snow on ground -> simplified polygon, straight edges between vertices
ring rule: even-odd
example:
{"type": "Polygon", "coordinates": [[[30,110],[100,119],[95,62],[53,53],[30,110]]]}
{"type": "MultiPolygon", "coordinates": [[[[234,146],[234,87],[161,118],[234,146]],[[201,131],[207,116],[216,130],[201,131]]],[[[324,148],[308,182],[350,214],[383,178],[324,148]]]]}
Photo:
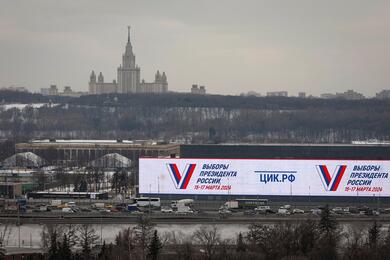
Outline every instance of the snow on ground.
{"type": "MultiPolygon", "coordinates": [[[[202,226],[201,224],[160,224],[156,226],[156,228],[161,236],[171,236],[173,231],[176,237],[185,239],[190,237],[198,228],[202,226]]],[[[30,246],[30,242],[33,247],[39,247],[41,244],[41,234],[43,225],[35,224],[25,224],[20,227],[21,246],[30,246]]],[[[102,235],[103,239],[107,243],[114,242],[116,236],[120,231],[129,227],[134,227],[134,224],[103,224],[102,226],[98,225],[93,225],[97,235],[102,235]]],[[[235,238],[239,232],[246,232],[248,229],[248,225],[244,224],[225,225],[220,224],[215,226],[217,226],[222,239],[235,239],[235,238]]],[[[13,225],[11,231],[7,245],[10,246],[18,246],[18,227],[13,225]]]]}
{"type": "MultiPolygon", "coordinates": [[[[174,232],[176,237],[180,240],[183,239],[190,238],[194,232],[202,226],[202,224],[158,224],[156,228],[161,236],[169,236],[174,232]]],[[[37,247],[41,246],[41,234],[43,225],[35,224],[26,224],[20,226],[20,232],[21,246],[28,246],[37,247]]],[[[99,237],[102,233],[103,240],[107,243],[114,242],[116,236],[120,231],[129,227],[131,228],[135,226],[134,224],[107,224],[99,225],[97,224],[92,226],[99,237]]],[[[235,240],[239,232],[244,233],[248,231],[249,224],[215,224],[221,236],[221,239],[231,239],[235,240]]],[[[18,246],[18,226],[13,225],[6,245],[11,246],[18,246]]],[[[341,226],[344,231],[348,231],[348,229],[354,225],[349,224],[342,224],[341,226]]],[[[382,229],[386,231],[390,226],[388,225],[383,225],[382,229]]],[[[205,226],[213,226],[211,223],[205,226]]]]}
{"type": "MultiPolygon", "coordinates": [[[[2,105],[6,111],[7,110],[14,108],[21,110],[25,108],[26,106],[30,106],[34,108],[40,108],[46,105],[49,105],[49,103],[37,103],[27,104],[14,103],[10,104],[6,104],[2,105]]],[[[55,106],[59,104],[51,104],[51,106],[55,106]]]]}

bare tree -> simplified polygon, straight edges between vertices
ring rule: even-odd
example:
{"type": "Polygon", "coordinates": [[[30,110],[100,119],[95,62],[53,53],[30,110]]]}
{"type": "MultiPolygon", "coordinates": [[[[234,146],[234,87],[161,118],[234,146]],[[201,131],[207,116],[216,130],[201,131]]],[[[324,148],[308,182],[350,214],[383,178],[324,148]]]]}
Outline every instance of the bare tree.
{"type": "Polygon", "coordinates": [[[8,243],[8,241],[12,228],[7,224],[0,224],[0,247],[2,247],[8,243]]]}
{"type": "Polygon", "coordinates": [[[184,233],[180,231],[178,232],[173,231],[165,233],[164,244],[174,248],[177,254],[178,259],[189,260],[195,259],[195,251],[194,246],[192,242],[193,239],[192,236],[188,236],[184,235],[184,233]]]}
{"type": "Polygon", "coordinates": [[[71,248],[77,245],[78,240],[77,231],[77,226],[71,224],[67,224],[69,225],[64,226],[64,231],[62,235],[62,236],[66,235],[67,239],[67,242],[70,248],[71,248]]]}
{"type": "Polygon", "coordinates": [[[179,259],[187,260],[191,260],[195,258],[194,255],[195,255],[194,251],[195,251],[193,244],[189,241],[187,241],[180,245],[180,249],[178,253],[179,253],[179,259]]]}
{"type": "Polygon", "coordinates": [[[41,232],[41,238],[42,248],[47,251],[49,249],[53,235],[56,233],[58,233],[58,229],[61,227],[58,225],[51,224],[47,224],[43,226],[41,232]]]}
{"type": "Polygon", "coordinates": [[[250,248],[253,252],[255,252],[259,251],[265,255],[266,259],[269,258],[269,259],[274,258],[276,253],[273,249],[275,246],[272,241],[273,237],[274,237],[273,230],[272,226],[266,225],[253,224],[249,227],[249,231],[247,234],[247,238],[249,242],[250,248]]]}
{"type": "Polygon", "coordinates": [[[287,223],[280,223],[273,225],[262,225],[254,224],[249,227],[249,231],[247,234],[248,245],[251,251],[263,254],[265,259],[277,259],[285,257],[290,258],[290,257],[303,255],[308,256],[318,239],[316,223],[307,221],[308,222],[300,222],[295,224],[287,223]],[[308,240],[313,239],[313,242],[308,240]]]}
{"type": "Polygon", "coordinates": [[[221,241],[219,232],[216,226],[209,227],[205,226],[201,226],[198,230],[196,230],[194,234],[194,238],[195,242],[202,246],[207,259],[213,259],[215,255],[215,248],[220,242],[221,241]]]}
{"type": "Polygon", "coordinates": [[[344,259],[365,259],[369,256],[367,254],[368,252],[367,247],[365,241],[366,241],[365,237],[367,237],[366,229],[367,228],[360,225],[358,226],[353,226],[349,227],[349,229],[345,234],[345,242],[343,256],[344,259]]]}
{"type": "Polygon", "coordinates": [[[42,246],[45,250],[49,248],[51,239],[55,232],[57,236],[61,238],[62,238],[65,234],[67,238],[67,242],[70,248],[73,248],[78,242],[78,233],[77,226],[69,224],[70,225],[63,225],[47,224],[43,226],[41,233],[41,240],[42,246]]]}
{"type": "Polygon", "coordinates": [[[78,229],[79,245],[82,249],[82,254],[84,258],[85,259],[89,259],[91,256],[91,249],[94,244],[95,246],[95,244],[99,237],[96,233],[91,224],[81,224],[83,225],[79,225],[78,229]]]}
{"type": "Polygon", "coordinates": [[[115,192],[115,194],[121,193],[122,194],[127,194],[128,191],[130,187],[132,181],[131,180],[131,175],[127,170],[117,168],[112,177],[111,182],[112,190],[116,191],[115,192]]]}
{"type": "Polygon", "coordinates": [[[136,240],[134,229],[128,228],[127,229],[121,230],[118,234],[115,239],[115,245],[117,249],[118,249],[116,253],[118,257],[122,260],[132,259],[135,258],[136,240]]]}

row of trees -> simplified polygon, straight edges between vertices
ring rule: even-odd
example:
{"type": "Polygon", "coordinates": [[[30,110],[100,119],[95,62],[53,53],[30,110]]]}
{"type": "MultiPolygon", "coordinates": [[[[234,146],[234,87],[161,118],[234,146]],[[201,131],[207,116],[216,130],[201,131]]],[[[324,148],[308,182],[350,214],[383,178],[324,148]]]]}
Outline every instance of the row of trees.
{"type": "Polygon", "coordinates": [[[132,228],[128,228],[121,231],[116,235],[115,242],[106,245],[97,234],[96,230],[90,224],[74,225],[47,225],[43,228],[41,236],[43,248],[45,249],[48,259],[58,259],[62,260],[81,259],[157,259],[163,246],[163,243],[153,225],[148,218],[140,217],[136,226],[132,228]]]}
{"type": "Polygon", "coordinates": [[[116,194],[127,194],[134,185],[134,175],[130,169],[122,169],[118,168],[113,171],[106,171],[102,168],[83,168],[71,170],[58,167],[49,181],[48,175],[41,171],[34,173],[34,181],[37,185],[36,190],[43,190],[56,187],[58,190],[77,191],[75,192],[99,191],[111,189],[116,194]]]}
{"type": "Polygon", "coordinates": [[[4,103],[66,103],[78,105],[97,106],[130,106],[134,105],[139,106],[150,104],[161,107],[214,107],[237,108],[272,109],[305,109],[316,106],[319,107],[335,107],[339,109],[350,108],[358,108],[362,106],[369,106],[379,108],[389,105],[386,100],[371,99],[359,100],[331,99],[285,97],[267,97],[245,96],[209,95],[193,95],[186,93],[171,93],[152,95],[154,94],[116,94],[88,95],[79,97],[49,96],[33,93],[19,92],[8,90],[0,90],[0,100],[4,103]]]}
{"type": "Polygon", "coordinates": [[[390,130],[388,122],[390,118],[389,101],[369,100],[354,101],[286,98],[261,98],[218,96],[210,96],[202,97],[177,94],[166,95],[111,95],[87,96],[76,99],[70,99],[66,105],[62,100],[59,106],[49,107],[42,107],[38,109],[27,107],[23,110],[11,109],[0,112],[0,135],[15,138],[37,138],[41,137],[60,138],[127,138],[131,136],[135,138],[161,138],[166,139],[189,136],[199,142],[222,141],[309,142],[348,142],[359,139],[390,139],[390,130]]]}
{"type": "Polygon", "coordinates": [[[103,243],[97,250],[93,250],[93,246],[97,244],[98,237],[90,225],[82,225],[76,230],[69,228],[67,232],[54,231],[43,237],[43,241],[47,241],[46,246],[49,258],[54,259],[118,259],[122,260],[135,259],[183,259],[187,260],[196,259],[238,259],[242,260],[249,259],[319,259],[351,259],[356,260],[389,259],[390,251],[390,230],[383,227],[375,221],[370,225],[365,227],[361,225],[345,228],[340,227],[330,214],[327,206],[322,213],[320,221],[301,221],[293,223],[282,222],[277,224],[251,224],[247,232],[239,233],[235,239],[222,239],[220,230],[215,226],[202,226],[189,236],[182,235],[178,232],[172,232],[160,235],[148,218],[140,217],[136,226],[122,230],[117,234],[114,242],[109,244],[103,243]]]}

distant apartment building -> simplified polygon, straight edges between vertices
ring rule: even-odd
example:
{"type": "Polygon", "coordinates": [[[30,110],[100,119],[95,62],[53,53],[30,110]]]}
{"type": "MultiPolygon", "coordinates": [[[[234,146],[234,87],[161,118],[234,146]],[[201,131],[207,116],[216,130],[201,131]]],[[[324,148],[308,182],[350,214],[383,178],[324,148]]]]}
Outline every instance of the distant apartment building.
{"type": "Polygon", "coordinates": [[[72,95],[73,91],[70,86],[65,86],[64,89],[63,94],[66,95],[72,95]]]}
{"type": "Polygon", "coordinates": [[[376,94],[376,98],[381,99],[390,99],[390,90],[382,90],[382,91],[376,94]]]}
{"type": "Polygon", "coordinates": [[[197,84],[193,84],[191,88],[191,94],[196,94],[205,95],[206,93],[206,91],[205,86],[199,86],[199,88],[197,84]]]}
{"type": "Polygon", "coordinates": [[[299,98],[306,98],[306,93],[304,92],[299,92],[298,95],[299,98]]]}
{"type": "Polygon", "coordinates": [[[246,97],[252,96],[257,97],[261,97],[261,93],[260,93],[253,91],[249,91],[246,93],[241,93],[240,96],[248,96],[246,97]]]}
{"type": "Polygon", "coordinates": [[[89,94],[125,93],[163,93],[168,92],[168,81],[165,72],[160,73],[158,70],[156,73],[154,82],[145,82],[145,80],[141,81],[140,68],[135,61],[135,57],[130,39],[130,26],[128,29],[128,39],[124,53],[122,57],[122,63],[117,70],[117,80],[108,83],[104,81],[103,75],[100,71],[96,81],[96,75],[94,71],[91,72],[89,84],[89,94]]]}
{"type": "Polygon", "coordinates": [[[358,100],[365,99],[365,97],[364,95],[353,90],[347,90],[346,92],[340,93],[332,94],[334,93],[325,93],[320,95],[320,98],[327,99],[332,99],[336,98],[350,100],[358,100]]]}
{"type": "Polygon", "coordinates": [[[342,98],[348,100],[360,100],[365,98],[364,95],[353,90],[347,90],[346,92],[342,93],[336,93],[336,98],[342,98]]]}
{"type": "Polygon", "coordinates": [[[28,92],[28,89],[26,87],[20,86],[11,86],[7,87],[4,87],[0,89],[2,90],[6,90],[20,92],[28,92]]]}
{"type": "Polygon", "coordinates": [[[48,95],[53,96],[58,95],[58,89],[56,85],[50,85],[50,87],[48,88],[41,88],[41,91],[40,91],[42,95],[48,95]]]}
{"type": "Polygon", "coordinates": [[[41,88],[40,94],[41,93],[42,95],[53,96],[64,96],[75,97],[79,97],[86,94],[85,92],[74,92],[70,86],[65,86],[63,92],[59,92],[58,88],[56,85],[52,85],[48,88],[41,88]]]}
{"type": "Polygon", "coordinates": [[[288,96],[288,92],[286,91],[276,91],[274,92],[268,92],[267,91],[266,96],[273,97],[286,97],[288,96]]]}
{"type": "Polygon", "coordinates": [[[73,91],[71,87],[69,86],[65,86],[63,92],[58,94],[61,96],[76,97],[80,97],[80,96],[88,94],[89,93],[85,92],[73,91]]]}

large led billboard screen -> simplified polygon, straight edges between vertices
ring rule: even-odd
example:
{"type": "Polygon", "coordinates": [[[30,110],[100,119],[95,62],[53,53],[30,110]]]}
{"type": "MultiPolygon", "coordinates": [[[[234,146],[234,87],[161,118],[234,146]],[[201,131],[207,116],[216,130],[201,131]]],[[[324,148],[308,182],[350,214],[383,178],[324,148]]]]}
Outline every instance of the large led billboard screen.
{"type": "Polygon", "coordinates": [[[318,196],[390,196],[390,161],[340,160],[327,160],[271,159],[215,159],[139,158],[139,193],[144,194],[172,194],[195,195],[269,195],[318,196]]]}

